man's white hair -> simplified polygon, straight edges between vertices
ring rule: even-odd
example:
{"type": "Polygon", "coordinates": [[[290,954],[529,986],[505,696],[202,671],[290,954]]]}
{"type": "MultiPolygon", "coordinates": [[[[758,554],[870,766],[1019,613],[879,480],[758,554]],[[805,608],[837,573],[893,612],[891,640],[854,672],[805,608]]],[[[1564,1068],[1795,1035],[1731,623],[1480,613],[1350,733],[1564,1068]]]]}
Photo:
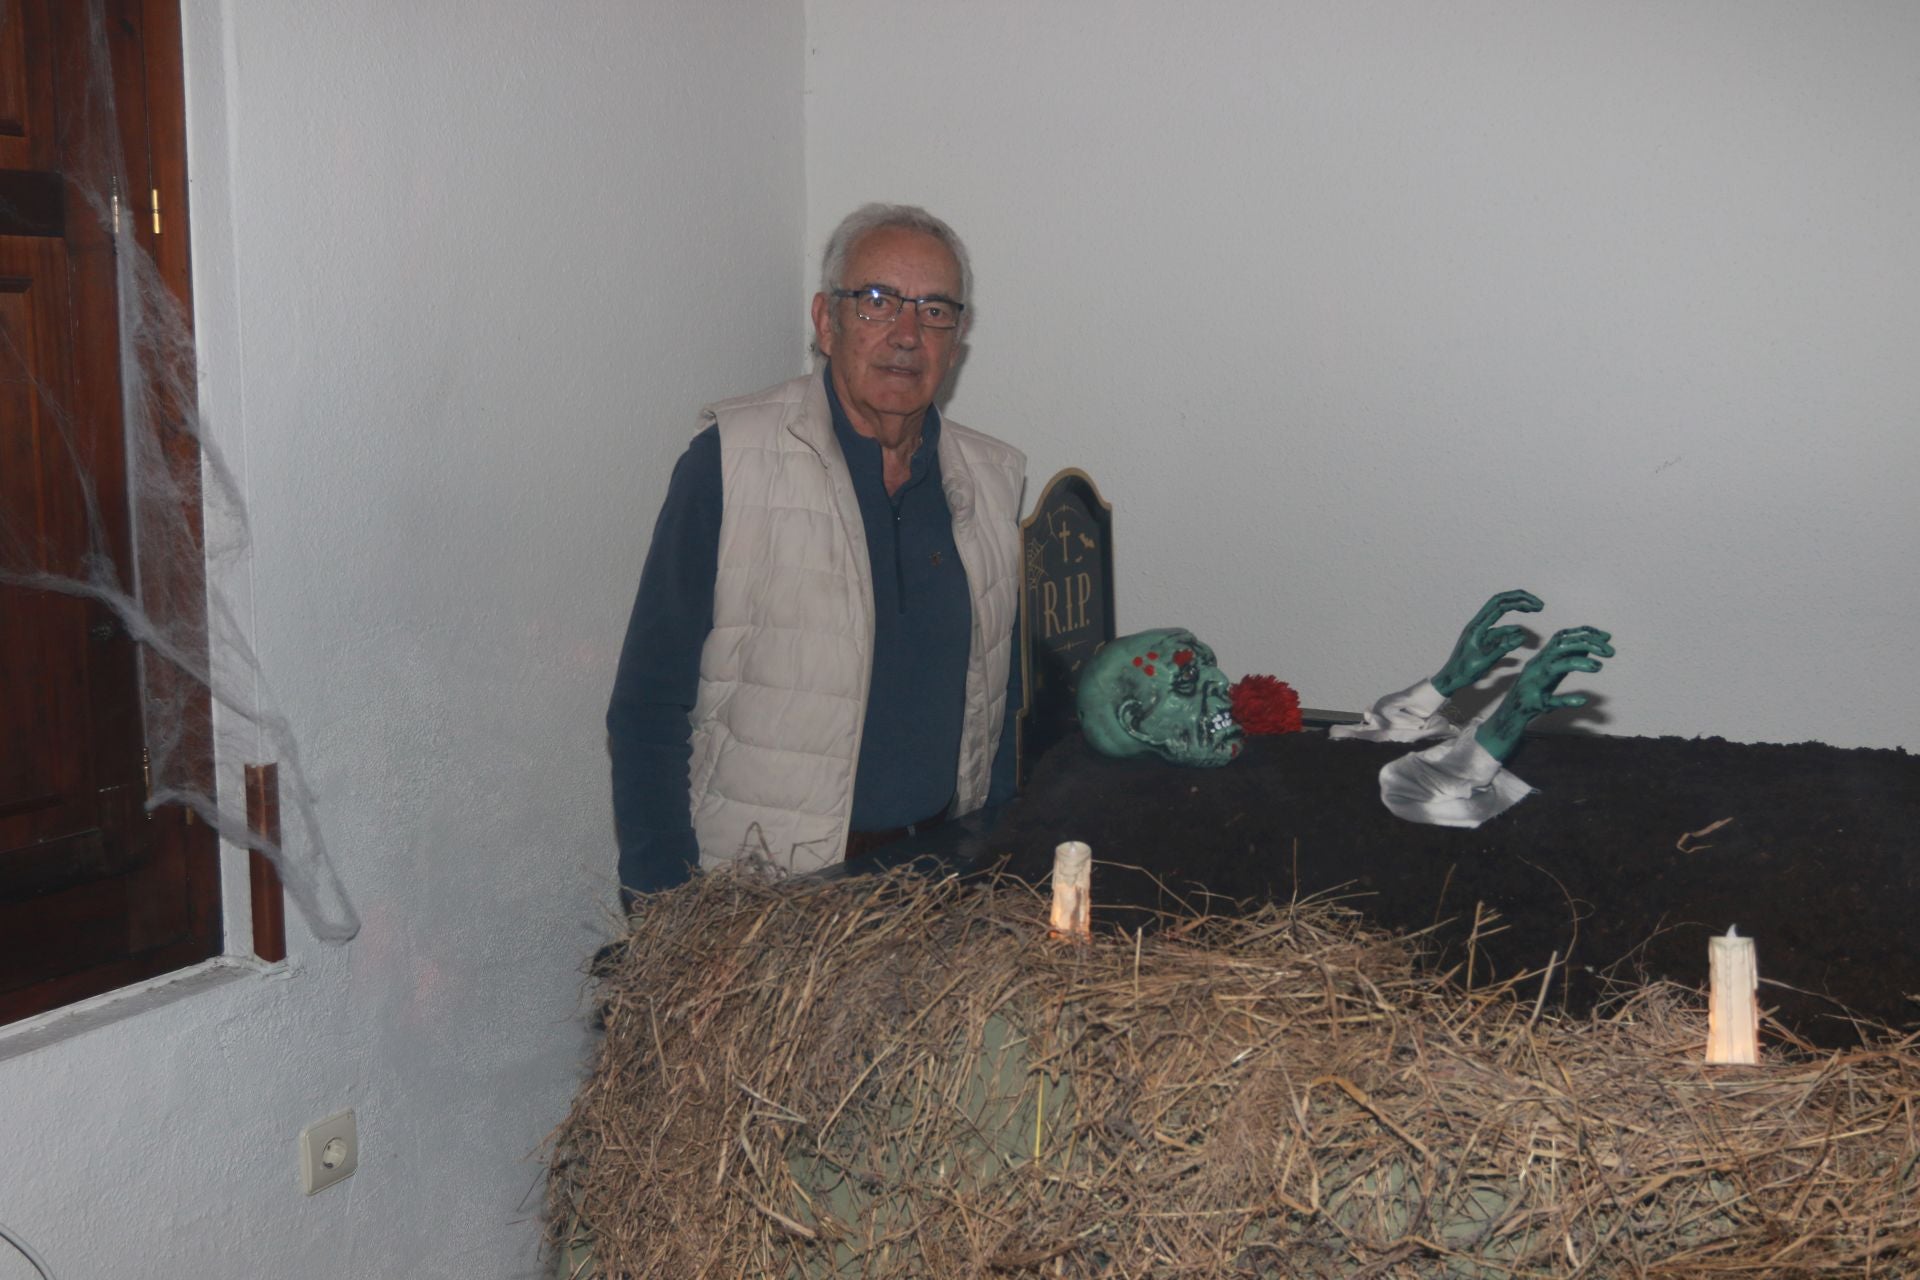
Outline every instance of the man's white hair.
{"type": "Polygon", "coordinates": [[[830,236],[823,254],[820,291],[826,294],[849,284],[841,278],[853,247],[868,233],[883,229],[906,229],[934,237],[954,256],[961,275],[961,297],[955,300],[968,305],[967,318],[972,319],[973,278],[968,252],[963,242],[947,223],[919,206],[876,203],[867,203],[845,217],[830,236]]]}

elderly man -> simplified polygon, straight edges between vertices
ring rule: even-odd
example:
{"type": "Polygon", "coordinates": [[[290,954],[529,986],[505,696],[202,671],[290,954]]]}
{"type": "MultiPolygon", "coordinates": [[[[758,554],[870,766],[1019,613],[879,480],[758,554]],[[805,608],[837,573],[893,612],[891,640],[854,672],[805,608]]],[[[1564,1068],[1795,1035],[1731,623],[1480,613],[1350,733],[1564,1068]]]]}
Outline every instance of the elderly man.
{"type": "Polygon", "coordinates": [[[945,223],[918,207],[867,205],[847,217],[829,239],[811,314],[821,371],[713,407],[674,471],[642,574],[607,718],[622,886],[643,893],[675,885],[697,867],[748,859],[790,874],[821,868],[1013,794],[1012,724],[1020,700],[1015,641],[1020,568],[1018,524],[1025,457],[1011,446],[942,418],[933,400],[956,362],[973,293],[966,247],[945,223]]]}

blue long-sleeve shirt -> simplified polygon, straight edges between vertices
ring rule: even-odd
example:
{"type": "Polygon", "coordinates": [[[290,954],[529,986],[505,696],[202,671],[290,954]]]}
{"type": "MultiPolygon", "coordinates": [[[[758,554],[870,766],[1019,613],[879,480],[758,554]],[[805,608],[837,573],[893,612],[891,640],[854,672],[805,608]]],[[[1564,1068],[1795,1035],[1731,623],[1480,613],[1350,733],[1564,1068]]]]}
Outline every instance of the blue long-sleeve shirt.
{"type": "MultiPolygon", "coordinates": [[[[939,416],[931,407],[907,482],[891,496],[885,490],[879,444],[854,432],[823,369],[836,437],[847,460],[866,535],[875,605],[873,668],[854,789],[852,830],[883,830],[923,819],[943,811],[952,799],[964,712],[964,682],[971,630],[971,600],[954,539],[938,462],[939,416]]],[[[717,427],[699,432],[676,465],[642,573],[607,716],[621,885],[645,893],[681,883],[698,863],[689,796],[690,716],[697,696],[700,652],[711,626],[723,498],[717,427]]],[[[1022,697],[1018,660],[1011,664],[1008,702],[990,783],[989,805],[1011,799],[1015,786],[1014,725],[1022,697]]]]}

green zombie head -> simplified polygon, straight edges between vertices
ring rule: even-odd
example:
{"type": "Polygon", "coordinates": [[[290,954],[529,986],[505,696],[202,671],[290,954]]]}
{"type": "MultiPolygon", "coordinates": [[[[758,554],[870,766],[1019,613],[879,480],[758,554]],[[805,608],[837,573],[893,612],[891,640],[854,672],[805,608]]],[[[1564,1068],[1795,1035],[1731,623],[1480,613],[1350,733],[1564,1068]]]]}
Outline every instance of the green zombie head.
{"type": "Polygon", "coordinates": [[[1121,759],[1150,753],[1175,764],[1212,768],[1228,764],[1239,752],[1244,733],[1232,717],[1229,681],[1216,664],[1214,652],[1184,629],[1160,629],[1120,637],[1108,642],[1083,670],[1077,692],[1077,711],[1086,740],[1100,753],[1121,759]]]}

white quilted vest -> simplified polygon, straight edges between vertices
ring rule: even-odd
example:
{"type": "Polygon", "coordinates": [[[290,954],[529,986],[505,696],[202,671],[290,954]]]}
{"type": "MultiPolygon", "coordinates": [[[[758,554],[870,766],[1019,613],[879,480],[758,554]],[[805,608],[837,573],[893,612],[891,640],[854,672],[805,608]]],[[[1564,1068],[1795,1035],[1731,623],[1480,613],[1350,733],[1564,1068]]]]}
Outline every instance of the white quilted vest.
{"type": "MultiPolygon", "coordinates": [[[[782,874],[804,873],[842,860],[871,671],[874,622],[868,549],[851,477],[833,429],[821,377],[816,373],[710,407],[704,417],[719,426],[724,499],[712,628],[701,653],[699,693],[692,718],[691,802],[703,868],[746,858],[766,862],[782,874]]],[[[1025,457],[1011,446],[943,419],[938,456],[957,549],[969,584],[973,615],[954,813],[968,813],[984,804],[1003,718],[1020,581],[1019,512],[1025,457]]]]}

